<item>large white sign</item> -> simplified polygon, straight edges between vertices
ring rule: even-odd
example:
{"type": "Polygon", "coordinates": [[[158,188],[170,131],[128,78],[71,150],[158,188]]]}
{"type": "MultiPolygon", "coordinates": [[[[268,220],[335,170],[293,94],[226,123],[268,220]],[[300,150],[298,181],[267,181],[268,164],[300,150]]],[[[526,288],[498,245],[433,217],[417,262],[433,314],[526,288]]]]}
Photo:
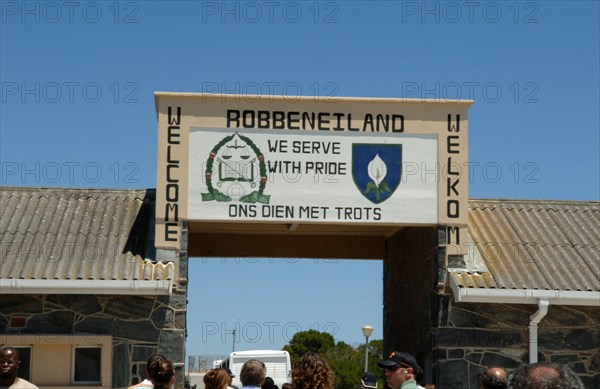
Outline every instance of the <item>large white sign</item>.
{"type": "Polygon", "coordinates": [[[330,132],[275,130],[241,130],[213,128],[192,128],[190,132],[188,218],[192,220],[219,221],[263,221],[289,223],[324,222],[403,224],[436,224],[438,220],[438,181],[437,172],[438,152],[437,135],[362,133],[345,133],[343,137],[332,137],[330,132]]]}

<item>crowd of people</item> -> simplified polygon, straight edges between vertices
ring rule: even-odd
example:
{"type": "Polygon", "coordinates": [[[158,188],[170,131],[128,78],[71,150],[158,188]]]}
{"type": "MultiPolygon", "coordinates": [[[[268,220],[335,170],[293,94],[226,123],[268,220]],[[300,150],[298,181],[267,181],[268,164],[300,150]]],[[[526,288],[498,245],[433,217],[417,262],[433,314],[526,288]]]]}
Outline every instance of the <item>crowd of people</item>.
{"type": "MultiPolygon", "coordinates": [[[[509,373],[500,366],[491,366],[485,370],[481,377],[481,389],[586,389],[577,375],[570,368],[555,363],[545,362],[540,362],[521,366],[509,373]]],[[[291,376],[291,383],[285,383],[281,389],[334,389],[334,375],[333,371],[325,359],[315,352],[307,352],[294,365],[291,376]]],[[[423,371],[415,359],[410,353],[394,351],[384,360],[379,362],[378,366],[382,368],[386,386],[392,389],[435,389],[435,385],[431,384],[421,386],[418,381],[422,381],[423,371]]],[[[249,360],[243,365],[240,375],[242,389],[279,389],[268,376],[264,363],[257,360],[249,360]]],[[[205,389],[230,389],[233,376],[230,372],[220,368],[209,371],[204,377],[205,389]]],[[[372,372],[365,372],[357,385],[361,389],[378,389],[377,375],[372,372]]]]}
{"type": "MultiPolygon", "coordinates": [[[[509,373],[500,366],[489,366],[481,376],[481,389],[585,389],[581,380],[569,367],[549,362],[539,362],[520,366],[509,373]]],[[[295,363],[291,373],[291,383],[284,383],[281,389],[334,389],[334,372],[325,359],[317,353],[307,352],[295,363]]],[[[422,380],[423,370],[410,353],[393,351],[386,360],[379,361],[378,366],[383,369],[386,386],[392,389],[435,389],[434,385],[429,384],[421,387],[417,381],[422,380]]],[[[148,359],[146,367],[147,379],[127,389],[173,389],[176,377],[172,362],[162,355],[156,353],[148,359]]],[[[18,376],[20,361],[18,350],[10,347],[0,348],[0,389],[39,389],[36,385],[18,376]]],[[[267,374],[267,368],[262,361],[252,359],[245,362],[240,373],[241,389],[280,389],[267,374]]],[[[205,389],[239,389],[231,386],[234,376],[228,368],[211,369],[204,377],[205,389]]],[[[357,385],[362,389],[378,389],[377,374],[370,372],[365,372],[357,385]]]]}
{"type": "MultiPolygon", "coordinates": [[[[500,366],[489,366],[481,376],[481,389],[585,389],[582,381],[570,368],[556,363],[544,362],[523,365],[513,370],[510,374],[500,366]]],[[[423,371],[413,356],[407,353],[394,351],[390,355],[387,360],[379,362],[378,366],[384,369],[385,379],[387,386],[393,389],[423,389],[417,382],[423,371]]],[[[436,389],[434,385],[428,384],[424,389],[436,389]]]]}

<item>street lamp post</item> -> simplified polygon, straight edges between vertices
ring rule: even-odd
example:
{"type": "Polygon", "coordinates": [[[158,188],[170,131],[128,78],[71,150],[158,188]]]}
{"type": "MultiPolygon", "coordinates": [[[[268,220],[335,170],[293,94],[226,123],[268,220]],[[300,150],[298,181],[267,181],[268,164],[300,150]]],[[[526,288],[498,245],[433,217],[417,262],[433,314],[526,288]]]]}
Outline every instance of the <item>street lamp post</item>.
{"type": "Polygon", "coordinates": [[[365,366],[364,371],[367,372],[368,370],[368,350],[369,338],[371,335],[373,331],[373,327],[369,325],[366,325],[362,327],[362,332],[366,339],[365,346],[365,366]]]}
{"type": "Polygon", "coordinates": [[[234,328],[232,332],[233,338],[233,343],[232,352],[235,352],[235,337],[236,331],[234,328]]]}

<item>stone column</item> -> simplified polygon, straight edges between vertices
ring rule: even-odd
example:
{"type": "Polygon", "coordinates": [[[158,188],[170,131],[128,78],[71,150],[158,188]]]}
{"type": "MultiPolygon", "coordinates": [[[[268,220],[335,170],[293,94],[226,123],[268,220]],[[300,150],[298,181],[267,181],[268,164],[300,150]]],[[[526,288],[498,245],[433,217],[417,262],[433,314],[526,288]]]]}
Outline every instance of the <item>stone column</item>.
{"type": "Polygon", "coordinates": [[[386,241],[386,257],[384,261],[384,285],[383,289],[384,311],[384,349],[386,354],[394,350],[408,352],[414,355],[422,366],[427,355],[431,350],[431,307],[437,281],[438,255],[438,231],[436,227],[407,227],[386,241]]]}

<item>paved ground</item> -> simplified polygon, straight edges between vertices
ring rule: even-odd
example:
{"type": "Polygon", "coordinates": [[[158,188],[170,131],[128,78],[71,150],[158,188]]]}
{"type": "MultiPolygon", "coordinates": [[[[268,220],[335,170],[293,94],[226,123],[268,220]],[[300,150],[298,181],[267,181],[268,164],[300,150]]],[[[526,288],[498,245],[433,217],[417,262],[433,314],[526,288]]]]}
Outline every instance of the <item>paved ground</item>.
{"type": "Polygon", "coordinates": [[[190,385],[192,386],[197,385],[197,389],[204,389],[204,383],[203,381],[204,373],[189,373],[188,376],[190,381],[190,385]]]}

